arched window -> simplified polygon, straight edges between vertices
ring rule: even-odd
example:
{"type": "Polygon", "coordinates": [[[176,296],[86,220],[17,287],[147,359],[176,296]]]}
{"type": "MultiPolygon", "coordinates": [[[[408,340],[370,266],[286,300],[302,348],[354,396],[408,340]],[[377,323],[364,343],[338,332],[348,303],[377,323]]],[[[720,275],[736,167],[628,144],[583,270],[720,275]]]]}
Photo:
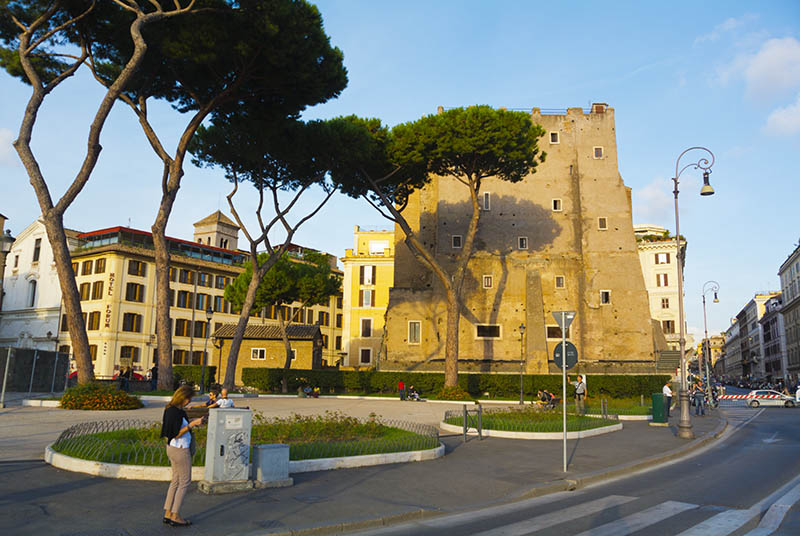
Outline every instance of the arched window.
{"type": "Polygon", "coordinates": [[[29,281],[28,296],[28,307],[34,307],[36,299],[37,282],[38,281],[34,280],[29,281]]]}

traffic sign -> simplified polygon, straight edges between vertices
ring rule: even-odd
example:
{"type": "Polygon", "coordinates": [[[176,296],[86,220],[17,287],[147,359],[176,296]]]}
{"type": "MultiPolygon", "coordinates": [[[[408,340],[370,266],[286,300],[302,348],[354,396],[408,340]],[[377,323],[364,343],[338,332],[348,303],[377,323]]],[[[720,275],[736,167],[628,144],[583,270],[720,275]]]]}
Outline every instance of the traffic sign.
{"type": "Polygon", "coordinates": [[[575,317],[576,313],[575,311],[557,311],[552,313],[552,315],[556,322],[564,333],[568,329],[575,317]]]}
{"type": "MultiPolygon", "coordinates": [[[[578,351],[576,347],[573,343],[566,341],[566,368],[569,369],[575,366],[578,360],[578,351]]],[[[553,359],[557,367],[560,369],[562,368],[562,345],[560,342],[555,348],[553,354],[553,359]]]]}

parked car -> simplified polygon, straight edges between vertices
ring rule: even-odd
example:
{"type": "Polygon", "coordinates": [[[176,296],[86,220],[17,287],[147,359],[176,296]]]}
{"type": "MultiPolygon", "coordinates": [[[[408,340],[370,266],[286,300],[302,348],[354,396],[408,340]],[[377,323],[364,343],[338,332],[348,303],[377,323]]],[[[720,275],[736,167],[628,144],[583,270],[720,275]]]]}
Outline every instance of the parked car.
{"type": "Polygon", "coordinates": [[[786,395],[773,390],[753,390],[746,396],[747,404],[752,408],[756,408],[760,406],[784,406],[790,408],[796,405],[795,397],[786,395]]]}

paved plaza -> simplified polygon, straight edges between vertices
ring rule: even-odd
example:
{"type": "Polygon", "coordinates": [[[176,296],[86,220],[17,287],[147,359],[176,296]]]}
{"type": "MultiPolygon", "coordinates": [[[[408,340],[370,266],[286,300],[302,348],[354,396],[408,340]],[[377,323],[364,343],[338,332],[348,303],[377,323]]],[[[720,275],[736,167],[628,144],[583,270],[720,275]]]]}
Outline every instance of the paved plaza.
{"type": "MultiPolygon", "coordinates": [[[[687,442],[676,437],[674,427],[652,427],[643,422],[625,422],[621,432],[568,442],[569,472],[561,472],[561,441],[533,441],[470,437],[465,444],[460,435],[441,435],[447,455],[434,461],[298,474],[293,487],[206,497],[192,487],[181,512],[195,523],[186,534],[275,534],[321,527],[349,526],[372,520],[395,520],[407,516],[432,515],[482,507],[536,494],[541,487],[564,485],[564,478],[573,480],[687,447],[687,442]]],[[[10,534],[128,535],[171,534],[175,529],[163,526],[159,520],[167,483],[115,480],[58,470],[42,462],[44,447],[55,440],[61,431],[75,423],[105,419],[131,419],[160,420],[164,402],[138,410],[91,412],[22,406],[13,399],[10,407],[0,410],[0,487],[0,526],[11,530],[10,534]]],[[[461,409],[461,404],[375,400],[265,398],[237,400],[237,405],[247,405],[269,416],[324,413],[331,410],[362,418],[373,412],[384,418],[438,425],[447,409],[461,409]]],[[[719,417],[715,415],[693,420],[698,438],[707,437],[722,426],[719,417]]]]}

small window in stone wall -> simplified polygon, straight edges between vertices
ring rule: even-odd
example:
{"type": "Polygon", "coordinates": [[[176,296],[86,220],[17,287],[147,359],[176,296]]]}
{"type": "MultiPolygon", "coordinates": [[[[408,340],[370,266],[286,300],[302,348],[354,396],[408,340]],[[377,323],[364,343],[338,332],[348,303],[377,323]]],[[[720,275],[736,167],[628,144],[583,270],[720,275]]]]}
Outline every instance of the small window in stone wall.
{"type": "Polygon", "coordinates": [[[555,279],[555,288],[560,289],[566,288],[565,287],[565,276],[556,276],[555,279]]]}
{"type": "Polygon", "coordinates": [[[550,139],[550,143],[553,144],[560,144],[559,133],[554,131],[549,133],[550,139]]]}
{"type": "Polygon", "coordinates": [[[500,325],[476,325],[476,338],[483,339],[499,339],[501,336],[501,332],[500,325]]]}
{"type": "Polygon", "coordinates": [[[604,155],[604,150],[602,146],[595,146],[593,149],[593,158],[596,159],[602,159],[604,155]]]}
{"type": "Polygon", "coordinates": [[[606,230],[608,229],[608,225],[607,218],[605,217],[598,217],[598,230],[606,230]]]}
{"type": "Polygon", "coordinates": [[[521,250],[527,250],[528,248],[528,238],[523,236],[524,237],[518,237],[518,249],[521,250]]]}
{"type": "Polygon", "coordinates": [[[552,202],[552,210],[555,212],[560,212],[564,209],[561,207],[563,207],[562,200],[560,199],[553,199],[552,202]]]}
{"type": "Polygon", "coordinates": [[[493,285],[493,277],[490,275],[484,275],[482,278],[483,284],[483,288],[486,289],[491,289],[493,285]]]}
{"type": "Polygon", "coordinates": [[[601,304],[610,304],[611,300],[611,291],[609,290],[601,290],[600,293],[600,298],[601,304]]]}
{"type": "Polygon", "coordinates": [[[454,249],[458,249],[462,248],[462,236],[460,235],[452,235],[452,239],[451,241],[453,250],[454,249]]]}

